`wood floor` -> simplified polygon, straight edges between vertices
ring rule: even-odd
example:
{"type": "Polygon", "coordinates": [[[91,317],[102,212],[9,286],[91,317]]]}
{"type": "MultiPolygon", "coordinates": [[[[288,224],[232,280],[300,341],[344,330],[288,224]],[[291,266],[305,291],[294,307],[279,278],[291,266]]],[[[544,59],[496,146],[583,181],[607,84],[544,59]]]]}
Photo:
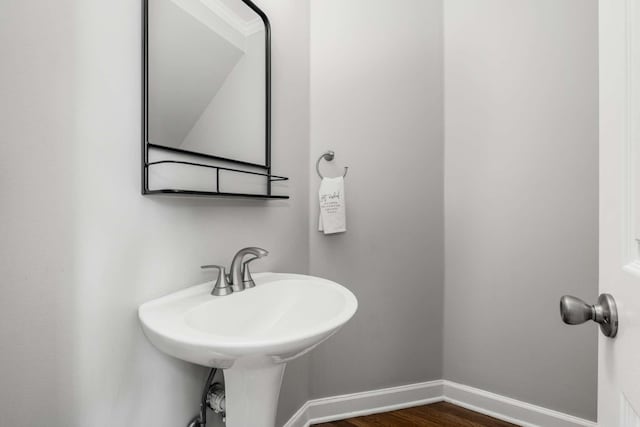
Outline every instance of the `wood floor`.
{"type": "Polygon", "coordinates": [[[385,413],[320,424],[315,427],[438,427],[442,426],[453,427],[514,427],[515,425],[444,402],[438,403],[401,410],[385,413]]]}

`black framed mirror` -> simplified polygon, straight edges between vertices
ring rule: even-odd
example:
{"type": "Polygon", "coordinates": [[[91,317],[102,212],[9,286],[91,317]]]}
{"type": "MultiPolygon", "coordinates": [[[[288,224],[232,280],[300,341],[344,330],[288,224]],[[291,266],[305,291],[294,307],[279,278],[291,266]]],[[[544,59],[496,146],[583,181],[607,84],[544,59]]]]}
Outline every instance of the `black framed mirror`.
{"type": "Polygon", "coordinates": [[[270,23],[265,13],[249,0],[143,0],[143,171],[142,194],[174,193],[272,198],[287,198],[271,194],[272,182],[287,180],[271,174],[271,81],[270,23]]]}

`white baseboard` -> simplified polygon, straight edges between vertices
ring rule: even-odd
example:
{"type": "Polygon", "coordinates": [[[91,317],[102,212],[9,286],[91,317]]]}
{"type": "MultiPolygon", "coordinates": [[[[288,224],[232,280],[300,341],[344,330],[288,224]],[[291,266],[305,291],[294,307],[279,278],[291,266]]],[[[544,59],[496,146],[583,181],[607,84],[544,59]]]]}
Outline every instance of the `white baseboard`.
{"type": "Polygon", "coordinates": [[[566,414],[482,390],[448,381],[444,381],[444,391],[443,400],[468,409],[524,427],[596,427],[597,423],[566,414]]]}
{"type": "Polygon", "coordinates": [[[475,388],[444,380],[428,382],[351,394],[311,400],[304,404],[283,427],[307,427],[314,424],[385,412],[444,401],[524,427],[597,427],[596,423],[555,411],[475,388]]]}
{"type": "Polygon", "coordinates": [[[444,380],[434,381],[376,390],[311,400],[305,403],[283,427],[307,427],[314,424],[385,412],[438,402],[442,400],[444,380]]]}

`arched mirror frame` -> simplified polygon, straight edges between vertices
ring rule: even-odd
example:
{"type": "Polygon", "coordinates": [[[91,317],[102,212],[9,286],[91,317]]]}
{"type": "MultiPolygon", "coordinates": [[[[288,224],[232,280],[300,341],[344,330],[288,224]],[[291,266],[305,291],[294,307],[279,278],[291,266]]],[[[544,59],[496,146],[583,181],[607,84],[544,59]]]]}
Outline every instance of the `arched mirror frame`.
{"type": "Polygon", "coordinates": [[[236,159],[155,144],[149,140],[149,39],[148,35],[149,23],[149,0],[142,0],[143,15],[142,30],[142,183],[142,194],[146,195],[155,194],[166,194],[252,198],[267,199],[288,199],[288,196],[272,195],[272,182],[289,180],[285,177],[272,175],[271,150],[271,23],[266,14],[250,0],[240,0],[255,12],[261,19],[265,28],[265,108],[266,119],[265,126],[265,163],[261,164],[248,162],[236,159]],[[149,189],[149,170],[153,165],[171,163],[185,165],[190,167],[209,168],[214,169],[217,175],[216,186],[216,191],[205,191],[173,188],[149,189]],[[264,176],[266,192],[258,194],[226,192],[220,189],[220,171],[228,173],[246,174],[264,176]],[[176,153],[214,161],[214,165],[210,162],[202,163],[178,160],[149,161],[149,153],[150,149],[176,153]]]}

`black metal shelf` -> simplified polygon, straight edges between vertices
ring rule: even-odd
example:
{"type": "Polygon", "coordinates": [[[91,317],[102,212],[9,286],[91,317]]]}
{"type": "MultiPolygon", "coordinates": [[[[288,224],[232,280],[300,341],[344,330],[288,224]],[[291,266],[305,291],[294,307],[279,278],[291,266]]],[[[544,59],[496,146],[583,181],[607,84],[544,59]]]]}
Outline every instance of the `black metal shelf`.
{"type": "Polygon", "coordinates": [[[161,160],[152,162],[145,163],[144,168],[148,171],[149,167],[161,164],[175,164],[202,167],[216,170],[216,191],[183,190],[181,189],[164,189],[154,190],[144,189],[143,194],[167,194],[176,195],[211,196],[243,198],[276,199],[289,199],[289,196],[271,194],[271,182],[285,181],[290,178],[267,173],[251,171],[215,165],[211,165],[185,161],[175,160],[161,160]],[[267,194],[239,193],[233,193],[225,192],[220,190],[220,171],[221,171],[260,176],[266,177],[268,181],[267,194]]]}
{"type": "Polygon", "coordinates": [[[256,199],[261,199],[265,200],[274,199],[289,199],[289,196],[281,195],[268,195],[262,194],[240,193],[209,192],[205,191],[169,189],[162,189],[160,190],[147,190],[145,194],[150,195],[176,195],[195,196],[212,197],[233,198],[256,199]]]}
{"type": "Polygon", "coordinates": [[[243,161],[230,158],[192,151],[182,149],[178,148],[165,146],[152,143],[148,141],[147,146],[149,149],[160,150],[181,154],[188,156],[192,156],[199,157],[211,160],[231,163],[249,167],[259,168],[266,169],[268,166],[265,164],[256,163],[243,161]]]}

